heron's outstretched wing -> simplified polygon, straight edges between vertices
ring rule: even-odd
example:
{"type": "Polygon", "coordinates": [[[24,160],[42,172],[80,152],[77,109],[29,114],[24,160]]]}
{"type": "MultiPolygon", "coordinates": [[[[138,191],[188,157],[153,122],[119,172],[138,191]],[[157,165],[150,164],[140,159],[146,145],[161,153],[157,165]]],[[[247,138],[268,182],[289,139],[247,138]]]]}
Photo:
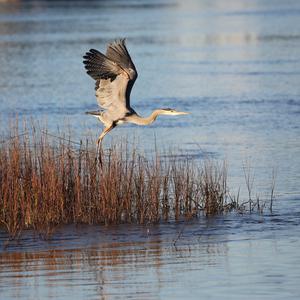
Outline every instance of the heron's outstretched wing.
{"type": "Polygon", "coordinates": [[[106,55],[109,59],[113,61],[123,68],[129,75],[130,73],[130,78],[131,80],[135,80],[137,76],[135,65],[134,65],[126,47],[125,43],[125,39],[119,39],[121,40],[116,40],[111,43],[108,44],[107,48],[106,55]]]}
{"type": "Polygon", "coordinates": [[[137,73],[134,65],[126,48],[124,39],[122,40],[116,40],[108,45],[106,55],[92,48],[84,57],[84,63],[88,73],[92,78],[96,80],[96,95],[99,105],[103,108],[115,113],[127,110],[131,110],[130,105],[130,94],[133,84],[137,77],[137,73]]]}

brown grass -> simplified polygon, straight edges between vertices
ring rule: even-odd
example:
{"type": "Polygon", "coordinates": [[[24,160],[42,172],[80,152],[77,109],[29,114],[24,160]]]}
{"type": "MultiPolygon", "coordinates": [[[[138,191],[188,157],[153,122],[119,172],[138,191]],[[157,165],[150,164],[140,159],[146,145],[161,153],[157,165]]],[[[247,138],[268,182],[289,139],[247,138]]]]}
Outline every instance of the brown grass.
{"type": "Polygon", "coordinates": [[[176,220],[204,215],[213,215],[237,208],[237,201],[228,195],[227,186],[227,166],[206,159],[202,164],[196,164],[188,157],[184,159],[171,156],[163,159],[158,153],[151,158],[146,158],[126,143],[115,144],[97,154],[95,144],[89,140],[74,142],[69,137],[61,136],[55,137],[46,130],[38,130],[36,126],[23,125],[21,131],[15,123],[13,128],[5,138],[0,139],[0,224],[4,225],[11,237],[15,237],[24,229],[31,228],[46,235],[50,233],[56,225],[73,223],[100,224],[137,223],[141,224],[150,223],[156,223],[162,220],[176,220]],[[101,154],[102,165],[98,162],[101,154]]]}

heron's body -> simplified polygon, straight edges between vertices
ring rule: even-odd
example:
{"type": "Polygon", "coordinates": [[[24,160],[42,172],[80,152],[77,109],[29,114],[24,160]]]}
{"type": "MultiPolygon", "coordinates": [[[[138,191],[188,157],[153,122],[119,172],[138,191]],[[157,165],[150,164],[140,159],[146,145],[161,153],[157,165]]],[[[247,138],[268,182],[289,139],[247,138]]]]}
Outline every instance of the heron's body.
{"type": "Polygon", "coordinates": [[[137,72],[125,45],[125,39],[117,40],[112,43],[108,44],[106,55],[96,50],[92,49],[84,56],[84,63],[88,73],[92,78],[96,80],[96,96],[98,103],[102,110],[100,111],[86,112],[96,117],[104,124],[104,129],[98,139],[98,143],[102,141],[103,137],[116,126],[126,122],[141,125],[148,125],[155,121],[158,115],[175,115],[188,114],[184,112],[179,112],[172,109],[160,109],[154,110],[150,116],[145,118],[138,115],[130,106],[130,96],[131,90],[137,77],[137,72]]]}

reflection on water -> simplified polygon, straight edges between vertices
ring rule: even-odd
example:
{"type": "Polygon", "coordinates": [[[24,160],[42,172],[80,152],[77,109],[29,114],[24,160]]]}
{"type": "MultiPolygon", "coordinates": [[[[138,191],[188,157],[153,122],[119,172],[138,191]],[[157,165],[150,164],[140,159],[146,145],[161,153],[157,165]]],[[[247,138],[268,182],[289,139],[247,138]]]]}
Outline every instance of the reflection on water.
{"type": "Polygon", "coordinates": [[[225,294],[230,299],[299,299],[299,204],[300,154],[300,85],[300,1],[242,1],[238,0],[192,1],[161,0],[147,1],[0,1],[0,120],[4,130],[8,119],[16,114],[46,121],[52,131],[68,122],[79,138],[91,131],[96,137],[100,126],[95,120],[84,115],[83,111],[96,109],[93,81],[84,73],[81,56],[90,48],[104,49],[106,42],[117,37],[127,37],[129,49],[139,72],[139,77],[132,92],[132,106],[143,115],[148,115],[153,108],[170,107],[193,113],[186,118],[159,118],[151,127],[120,126],[107,137],[107,142],[127,135],[131,138],[137,137],[140,147],[151,153],[156,143],[163,150],[170,146],[180,150],[178,156],[187,154],[197,160],[209,157],[228,160],[231,193],[240,190],[241,195],[246,193],[242,164],[249,159],[254,170],[255,178],[253,195],[269,197],[272,169],[277,169],[276,193],[283,201],[277,204],[278,216],[234,216],[211,220],[202,220],[185,226],[182,235],[174,247],[174,241],[182,228],[182,224],[167,224],[151,227],[126,226],[111,228],[85,227],[59,229],[50,241],[42,241],[28,232],[17,242],[7,244],[7,235],[0,231],[0,299],[121,299],[126,298],[145,299],[224,298],[225,294]]]}
{"type": "Polygon", "coordinates": [[[299,265],[300,259],[297,249],[300,245],[299,239],[295,237],[299,233],[299,211],[287,216],[274,215],[256,216],[229,216],[177,224],[162,224],[154,226],[114,226],[107,228],[92,226],[64,227],[59,229],[49,241],[42,241],[28,232],[22,237],[20,242],[12,242],[7,245],[6,250],[0,253],[0,289],[3,299],[21,298],[26,299],[37,298],[82,299],[86,297],[90,299],[113,299],[117,298],[148,299],[174,299],[208,297],[217,298],[224,293],[253,299],[281,299],[285,297],[292,299],[300,294],[298,284],[300,278],[299,265]],[[291,223],[285,221],[288,216],[291,223]]]}

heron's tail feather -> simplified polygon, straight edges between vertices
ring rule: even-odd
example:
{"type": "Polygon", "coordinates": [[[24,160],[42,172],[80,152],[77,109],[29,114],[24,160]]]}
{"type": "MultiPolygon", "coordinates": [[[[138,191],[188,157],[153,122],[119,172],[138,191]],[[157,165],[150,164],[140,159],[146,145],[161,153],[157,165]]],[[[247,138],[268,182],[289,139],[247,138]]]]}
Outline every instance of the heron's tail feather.
{"type": "Polygon", "coordinates": [[[92,115],[96,117],[101,116],[103,112],[101,111],[88,111],[84,113],[92,115]]]}
{"type": "Polygon", "coordinates": [[[84,60],[83,62],[87,71],[87,74],[91,76],[92,78],[96,80],[101,79],[109,79],[107,78],[115,79],[115,78],[120,72],[121,71],[119,66],[105,55],[98,51],[94,49],[90,49],[89,52],[87,52],[85,56],[83,56],[84,60]]]}

